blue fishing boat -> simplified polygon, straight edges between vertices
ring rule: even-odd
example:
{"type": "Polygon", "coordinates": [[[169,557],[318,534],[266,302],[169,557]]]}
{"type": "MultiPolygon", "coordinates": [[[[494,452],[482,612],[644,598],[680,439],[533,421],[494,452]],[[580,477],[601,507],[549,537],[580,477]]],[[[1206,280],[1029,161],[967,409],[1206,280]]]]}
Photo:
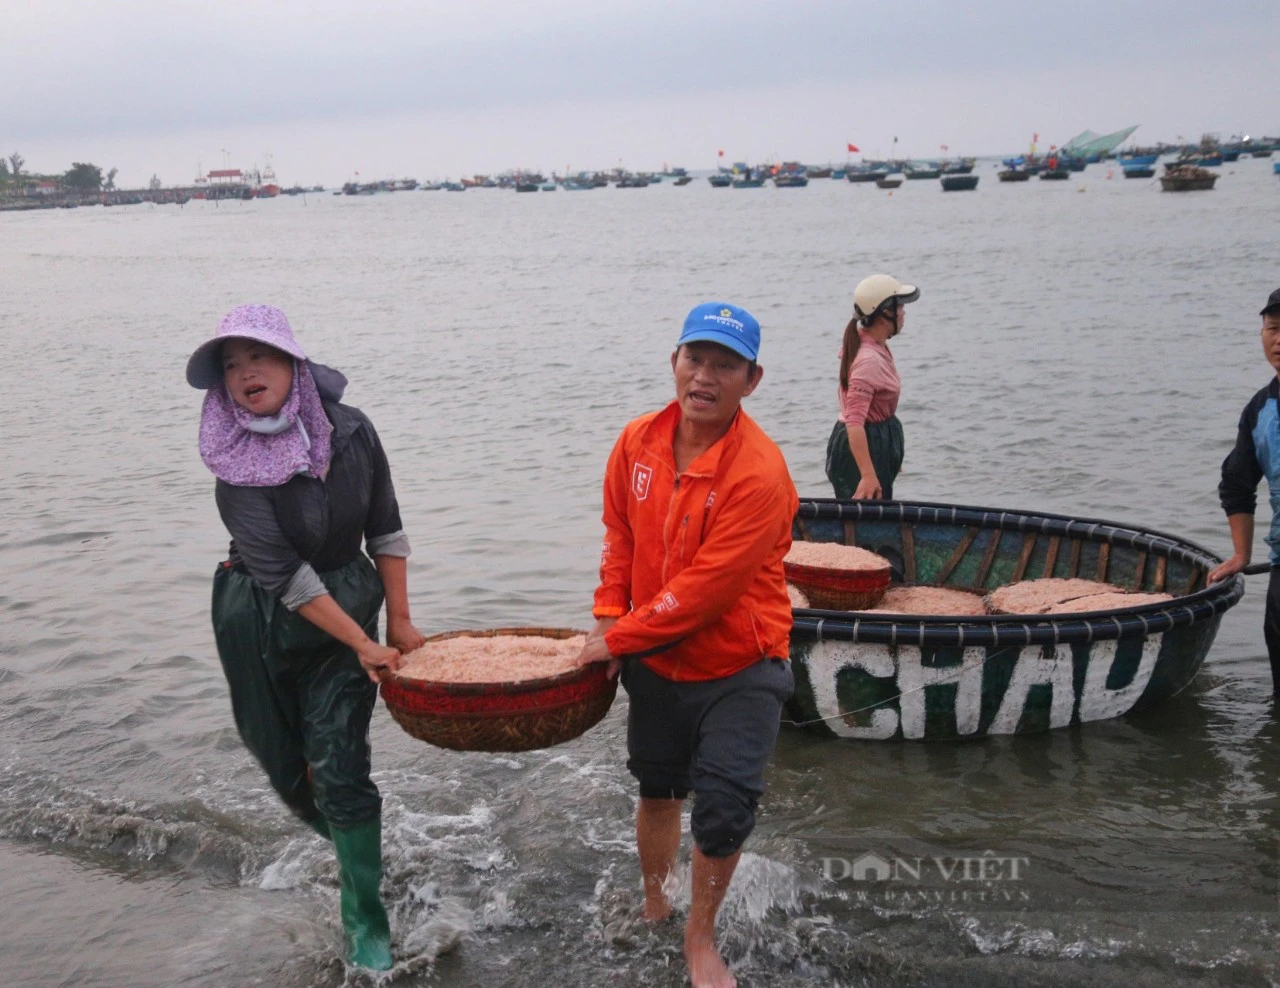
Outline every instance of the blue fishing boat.
{"type": "Polygon", "coordinates": [[[727,188],[731,186],[733,181],[732,177],[729,173],[722,172],[708,177],[708,181],[714,188],[727,188]]]}
{"type": "Polygon", "coordinates": [[[844,180],[846,177],[846,169],[841,168],[839,169],[834,169],[830,177],[836,180],[844,180]]]}
{"type": "Polygon", "coordinates": [[[1280,175],[1280,162],[1273,162],[1273,173],[1279,175],[1280,175]]]}
{"type": "Polygon", "coordinates": [[[777,175],[774,179],[775,188],[792,188],[805,187],[809,184],[809,179],[806,175],[787,173],[777,175]]]}
{"type": "Polygon", "coordinates": [[[1223,156],[1218,154],[1199,157],[1194,163],[1199,167],[1219,167],[1223,162],[1223,156]]]}
{"type": "Polygon", "coordinates": [[[1143,179],[1155,177],[1155,169],[1149,164],[1124,164],[1122,168],[1125,179],[1143,179]]]}
{"type": "Polygon", "coordinates": [[[758,188],[762,187],[764,183],[764,179],[758,178],[741,178],[733,180],[732,187],[736,189],[749,188],[758,188]]]}
{"type": "Polygon", "coordinates": [[[1046,169],[1044,159],[1031,155],[1021,155],[1015,158],[1004,159],[1002,163],[1006,167],[999,174],[1000,181],[1019,182],[1028,180],[1031,176],[1040,174],[1046,169]]]}
{"type": "Polygon", "coordinates": [[[1206,576],[1219,560],[1197,544],[1150,529],[1060,515],[910,502],[802,500],[793,527],[794,540],[856,545],[889,559],[895,581],[907,586],[949,587],[984,594],[1003,585],[1041,578],[1083,578],[1111,584],[1120,591],[1171,595],[1171,600],[1072,613],[990,614],[958,617],[796,608],[789,647],[796,684],[786,721],[833,738],[856,740],[953,740],[1038,732],[1117,717],[1152,707],[1188,688],[1206,658],[1224,613],[1242,598],[1245,580],[1240,576],[1207,586],[1206,576]]]}
{"type": "Polygon", "coordinates": [[[976,190],[979,180],[978,175],[960,173],[958,174],[943,174],[940,179],[942,191],[961,191],[976,190]]]}

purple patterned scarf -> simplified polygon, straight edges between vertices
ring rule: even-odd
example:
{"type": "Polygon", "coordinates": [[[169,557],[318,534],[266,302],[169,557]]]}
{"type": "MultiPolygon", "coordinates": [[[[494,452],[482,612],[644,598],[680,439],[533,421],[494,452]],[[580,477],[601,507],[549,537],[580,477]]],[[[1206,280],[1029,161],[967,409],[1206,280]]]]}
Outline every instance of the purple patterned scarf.
{"type": "Polygon", "coordinates": [[[305,474],[324,480],[330,464],[332,426],[324,412],[321,397],[307,361],[295,360],[293,381],[286,401],[277,416],[258,416],[234,402],[222,381],[208,389],[203,405],[199,436],[200,453],[205,465],[219,478],[235,486],[268,487],[283,484],[295,475],[305,474]]]}

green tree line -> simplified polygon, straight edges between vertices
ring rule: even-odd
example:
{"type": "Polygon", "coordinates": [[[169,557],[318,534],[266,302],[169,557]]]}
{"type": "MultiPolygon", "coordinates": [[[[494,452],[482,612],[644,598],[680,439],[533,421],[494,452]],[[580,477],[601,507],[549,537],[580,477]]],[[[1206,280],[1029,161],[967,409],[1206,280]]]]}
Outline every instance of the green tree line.
{"type": "Polygon", "coordinates": [[[30,181],[57,181],[64,190],[85,193],[114,189],[117,169],[112,168],[104,174],[102,167],[91,163],[73,162],[71,168],[61,174],[49,175],[32,173],[22,170],[27,160],[16,150],[6,158],[0,158],[0,186],[21,186],[30,181]]]}

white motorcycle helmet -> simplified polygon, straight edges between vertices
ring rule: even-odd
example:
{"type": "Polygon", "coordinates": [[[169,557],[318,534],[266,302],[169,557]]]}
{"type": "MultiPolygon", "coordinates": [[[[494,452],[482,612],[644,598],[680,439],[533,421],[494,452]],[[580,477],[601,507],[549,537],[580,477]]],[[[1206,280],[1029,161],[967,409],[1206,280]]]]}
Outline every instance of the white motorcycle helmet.
{"type": "Polygon", "coordinates": [[[854,293],[855,315],[866,324],[886,306],[904,304],[917,300],[920,296],[920,291],[915,286],[901,283],[890,275],[882,274],[874,274],[863,279],[857,286],[854,293]]]}

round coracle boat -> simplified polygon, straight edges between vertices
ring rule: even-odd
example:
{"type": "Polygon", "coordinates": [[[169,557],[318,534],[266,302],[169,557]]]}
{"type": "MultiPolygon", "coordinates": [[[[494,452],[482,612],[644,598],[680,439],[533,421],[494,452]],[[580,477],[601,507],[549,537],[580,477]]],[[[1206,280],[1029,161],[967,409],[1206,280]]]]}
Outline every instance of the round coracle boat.
{"type": "MultiPolygon", "coordinates": [[[[437,746],[457,750],[496,752],[515,752],[549,747],[578,737],[604,717],[614,700],[618,680],[607,678],[607,663],[597,663],[551,676],[496,682],[435,681],[398,674],[387,675],[381,682],[381,695],[392,716],[409,735],[437,746]]],[[[566,639],[585,634],[581,631],[552,628],[502,628],[498,629],[455,631],[429,637],[427,643],[459,638],[490,638],[514,636],[566,639]]]]}
{"type": "Polygon", "coordinates": [[[1042,578],[1097,580],[1122,593],[1172,595],[1169,600],[1055,614],[910,615],[796,608],[790,648],[797,687],[786,722],[843,739],[951,740],[1040,731],[1117,716],[1149,706],[1184,689],[1196,675],[1212,643],[1223,613],[1241,599],[1245,584],[1241,576],[1206,587],[1206,574],[1221,561],[1196,544],[1152,530],[1050,514],[911,502],[802,500],[793,528],[793,539],[856,545],[889,559],[895,583],[950,588],[985,594],[1004,585],[1042,578]]]}

